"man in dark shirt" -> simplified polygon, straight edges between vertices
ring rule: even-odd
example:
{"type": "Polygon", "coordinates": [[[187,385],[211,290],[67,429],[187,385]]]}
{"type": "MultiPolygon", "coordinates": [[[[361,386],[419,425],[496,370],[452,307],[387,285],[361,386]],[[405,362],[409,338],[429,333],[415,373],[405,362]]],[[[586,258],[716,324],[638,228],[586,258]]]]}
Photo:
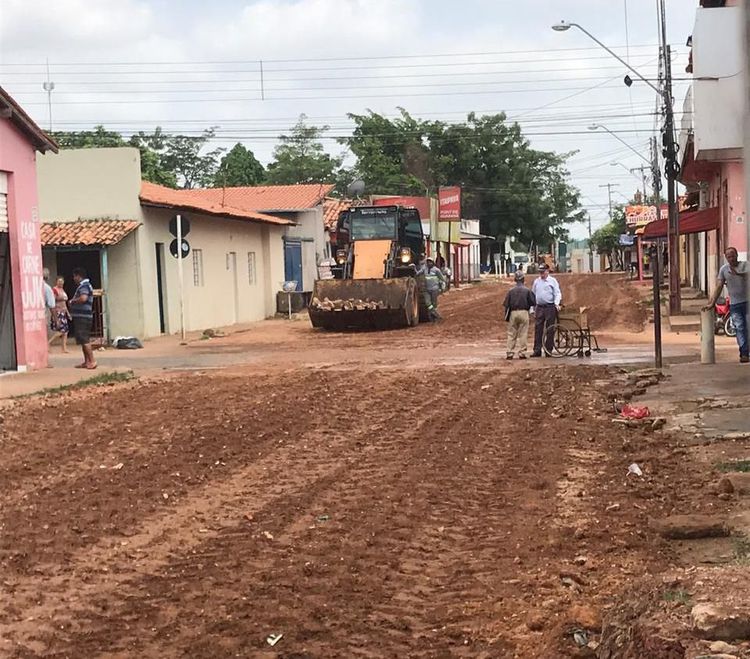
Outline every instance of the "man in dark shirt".
{"type": "Polygon", "coordinates": [[[73,327],[76,343],[81,346],[85,362],[75,368],[95,369],[97,365],[93,353],[90,338],[93,321],[93,290],[85,271],[81,268],[75,268],[73,272],[73,279],[77,287],[73,298],[69,300],[70,309],[73,322],[73,327]]]}
{"type": "Polygon", "coordinates": [[[507,359],[512,360],[516,351],[519,359],[526,359],[527,342],[529,323],[529,311],[535,307],[536,301],[534,294],[524,284],[524,273],[519,271],[514,274],[515,285],[506,295],[503,305],[505,309],[505,317],[508,322],[507,339],[507,359]]]}

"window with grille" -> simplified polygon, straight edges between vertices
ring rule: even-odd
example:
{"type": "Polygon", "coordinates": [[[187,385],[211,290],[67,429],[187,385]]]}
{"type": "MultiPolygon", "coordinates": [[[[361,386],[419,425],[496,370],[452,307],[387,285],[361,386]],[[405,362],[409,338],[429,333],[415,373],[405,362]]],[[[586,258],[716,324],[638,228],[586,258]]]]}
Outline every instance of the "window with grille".
{"type": "Polygon", "coordinates": [[[248,258],[248,281],[251,286],[256,284],[257,280],[256,271],[256,252],[248,252],[247,256],[248,258]]]}
{"type": "Polygon", "coordinates": [[[193,249],[192,253],[193,257],[193,274],[194,286],[199,287],[204,286],[203,262],[202,253],[202,249],[193,249]]]}

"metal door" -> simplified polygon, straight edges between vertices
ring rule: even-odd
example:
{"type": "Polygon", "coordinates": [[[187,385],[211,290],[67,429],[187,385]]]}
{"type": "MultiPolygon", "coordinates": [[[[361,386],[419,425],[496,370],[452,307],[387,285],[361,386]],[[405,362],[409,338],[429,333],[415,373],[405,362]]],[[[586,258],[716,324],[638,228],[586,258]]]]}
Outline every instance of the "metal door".
{"type": "Polygon", "coordinates": [[[302,270],[302,247],[301,242],[296,242],[286,241],[284,244],[285,266],[285,281],[297,281],[296,291],[303,291],[302,270]]]}

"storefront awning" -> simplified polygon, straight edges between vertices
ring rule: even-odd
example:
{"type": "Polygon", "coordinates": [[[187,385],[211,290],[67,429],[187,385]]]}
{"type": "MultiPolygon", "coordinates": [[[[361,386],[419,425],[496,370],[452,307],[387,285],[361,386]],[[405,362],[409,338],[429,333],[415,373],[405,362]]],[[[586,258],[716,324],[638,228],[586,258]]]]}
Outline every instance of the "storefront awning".
{"type": "MultiPolygon", "coordinates": [[[[706,232],[718,229],[720,220],[719,207],[712,207],[703,210],[695,211],[689,211],[681,213],[679,219],[679,230],[681,235],[706,232]]],[[[667,231],[668,221],[664,218],[647,224],[641,236],[645,240],[650,240],[667,237],[667,231]]]]}

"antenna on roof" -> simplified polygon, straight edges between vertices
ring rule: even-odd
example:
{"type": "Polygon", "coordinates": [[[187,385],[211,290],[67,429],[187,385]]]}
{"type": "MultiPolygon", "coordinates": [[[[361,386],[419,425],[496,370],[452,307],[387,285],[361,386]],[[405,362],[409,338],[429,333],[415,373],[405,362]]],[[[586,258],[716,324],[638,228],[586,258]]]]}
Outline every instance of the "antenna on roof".
{"type": "Polygon", "coordinates": [[[48,99],[49,131],[52,132],[52,92],[55,88],[55,83],[50,80],[50,75],[49,60],[47,57],[46,64],[47,76],[47,80],[43,84],[43,90],[47,92],[48,99]]]}
{"type": "Polygon", "coordinates": [[[354,197],[359,198],[364,193],[365,189],[365,182],[361,179],[356,179],[350,183],[347,187],[347,193],[350,197],[354,197]]]}

